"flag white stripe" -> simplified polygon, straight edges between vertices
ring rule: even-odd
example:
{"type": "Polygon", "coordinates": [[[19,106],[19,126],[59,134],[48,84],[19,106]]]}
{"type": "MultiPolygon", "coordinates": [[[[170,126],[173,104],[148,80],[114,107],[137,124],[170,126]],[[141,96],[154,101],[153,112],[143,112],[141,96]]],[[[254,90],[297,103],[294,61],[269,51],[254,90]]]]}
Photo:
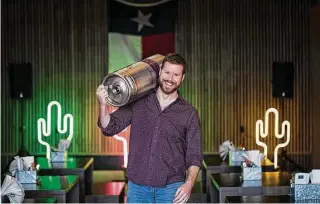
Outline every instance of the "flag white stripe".
{"type": "Polygon", "coordinates": [[[142,56],[142,41],[141,36],[137,36],[125,34],[115,33],[109,33],[108,38],[109,36],[109,47],[108,45],[109,53],[109,60],[108,73],[111,73],[124,67],[131,64],[141,60],[142,56]]]}

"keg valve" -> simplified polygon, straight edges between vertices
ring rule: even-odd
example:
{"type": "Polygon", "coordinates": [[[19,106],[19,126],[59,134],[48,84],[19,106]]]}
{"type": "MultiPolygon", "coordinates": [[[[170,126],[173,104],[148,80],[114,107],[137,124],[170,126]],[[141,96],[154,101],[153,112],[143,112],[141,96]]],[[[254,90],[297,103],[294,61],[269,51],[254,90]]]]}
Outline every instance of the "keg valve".
{"type": "Polygon", "coordinates": [[[109,89],[113,91],[111,92],[116,95],[120,94],[121,93],[121,89],[119,85],[114,86],[114,87],[111,85],[109,85],[109,89]]]}

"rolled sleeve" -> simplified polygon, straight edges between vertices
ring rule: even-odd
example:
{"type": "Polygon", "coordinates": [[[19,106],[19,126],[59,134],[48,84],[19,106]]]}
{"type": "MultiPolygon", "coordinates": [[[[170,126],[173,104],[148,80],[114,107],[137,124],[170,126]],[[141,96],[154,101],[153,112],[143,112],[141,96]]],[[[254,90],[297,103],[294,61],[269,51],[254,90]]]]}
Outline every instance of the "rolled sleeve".
{"type": "Polygon", "coordinates": [[[129,105],[118,108],[114,113],[110,114],[110,120],[108,125],[104,129],[101,125],[100,118],[99,116],[97,124],[101,130],[103,135],[108,136],[112,136],[121,132],[122,131],[131,124],[132,114],[132,105],[129,105]]]}
{"type": "Polygon", "coordinates": [[[187,142],[186,161],[186,165],[187,169],[192,166],[197,166],[201,168],[202,166],[202,158],[203,160],[202,151],[201,137],[200,124],[200,120],[198,114],[199,113],[195,110],[191,115],[189,119],[188,125],[187,136],[187,142]]]}

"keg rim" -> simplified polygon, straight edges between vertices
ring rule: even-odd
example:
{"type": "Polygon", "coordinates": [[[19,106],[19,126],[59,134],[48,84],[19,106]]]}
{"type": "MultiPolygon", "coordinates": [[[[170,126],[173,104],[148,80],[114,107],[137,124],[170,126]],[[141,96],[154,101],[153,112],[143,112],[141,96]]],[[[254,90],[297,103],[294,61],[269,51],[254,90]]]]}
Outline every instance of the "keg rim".
{"type": "MultiPolygon", "coordinates": [[[[118,74],[120,73],[115,72],[113,73],[111,73],[104,77],[103,81],[102,82],[102,86],[103,84],[105,88],[106,86],[105,87],[104,83],[108,78],[116,76],[121,78],[128,87],[133,87],[129,83],[125,78],[125,76],[126,76],[130,78],[132,77],[128,75],[122,75],[118,74]]],[[[124,100],[121,104],[119,103],[114,103],[110,100],[109,99],[108,97],[107,99],[107,103],[112,106],[116,107],[120,107],[126,104],[131,100],[132,96],[132,90],[130,89],[128,90],[129,96],[125,101],[124,100]]],[[[130,81],[132,81],[131,79],[130,81]]]]}

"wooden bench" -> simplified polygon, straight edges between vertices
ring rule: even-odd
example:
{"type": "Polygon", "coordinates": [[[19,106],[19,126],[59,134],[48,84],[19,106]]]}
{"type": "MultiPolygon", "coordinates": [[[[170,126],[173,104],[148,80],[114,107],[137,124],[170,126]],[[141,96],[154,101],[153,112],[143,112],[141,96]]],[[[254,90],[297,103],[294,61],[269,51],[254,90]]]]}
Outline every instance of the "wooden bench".
{"type": "Polygon", "coordinates": [[[120,181],[108,181],[110,182],[100,183],[94,183],[93,186],[92,191],[92,195],[86,195],[86,200],[85,198],[86,203],[124,203],[125,189],[125,184],[127,183],[120,181]]]}

